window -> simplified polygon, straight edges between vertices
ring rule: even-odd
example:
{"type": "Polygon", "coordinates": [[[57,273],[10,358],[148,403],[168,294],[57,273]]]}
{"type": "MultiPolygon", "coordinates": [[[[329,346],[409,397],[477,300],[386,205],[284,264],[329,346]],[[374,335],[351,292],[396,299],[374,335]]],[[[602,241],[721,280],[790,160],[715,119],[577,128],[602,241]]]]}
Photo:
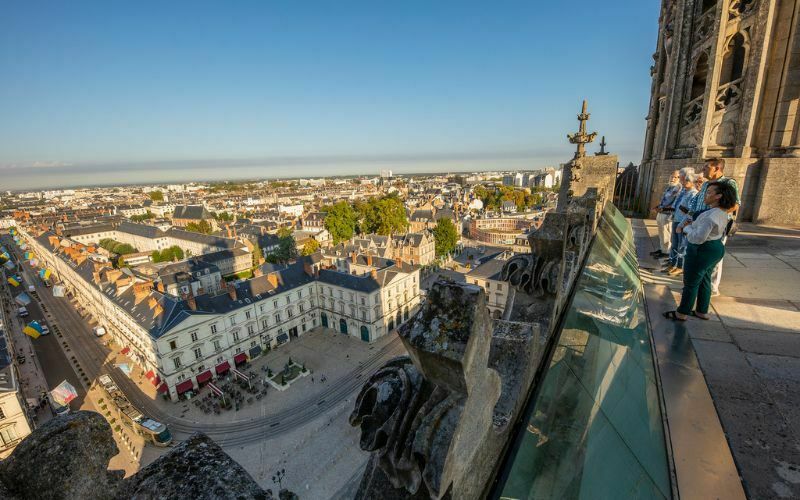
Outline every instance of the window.
{"type": "Polygon", "coordinates": [[[278,302],[277,299],[273,301],[273,305],[276,310],[278,306],[278,302]]]}
{"type": "Polygon", "coordinates": [[[361,317],[362,321],[366,321],[367,320],[366,316],[366,312],[367,311],[363,310],[361,312],[361,317]]]}
{"type": "Polygon", "coordinates": [[[218,363],[218,364],[223,362],[224,358],[223,356],[220,356],[216,358],[216,363],[218,363]]]}
{"type": "Polygon", "coordinates": [[[175,340],[173,340],[169,342],[169,346],[171,350],[175,350],[177,348],[177,344],[175,340]]]}
{"type": "Polygon", "coordinates": [[[502,283],[498,283],[496,286],[497,290],[501,292],[502,292],[503,288],[503,287],[502,283]]]}
{"type": "Polygon", "coordinates": [[[360,298],[361,305],[365,305],[365,298],[366,297],[362,296],[360,298]]]}
{"type": "Polygon", "coordinates": [[[291,303],[291,299],[290,295],[287,295],[286,298],[286,303],[287,305],[291,303]]]}
{"type": "Polygon", "coordinates": [[[217,351],[221,350],[220,340],[216,340],[213,342],[214,348],[217,351]]]}
{"type": "Polygon", "coordinates": [[[259,307],[261,313],[264,313],[265,308],[263,303],[259,307]]]}
{"type": "Polygon", "coordinates": [[[238,341],[239,340],[239,336],[238,332],[233,332],[233,334],[232,334],[234,342],[238,341]]]}
{"type": "Polygon", "coordinates": [[[235,351],[236,354],[239,354],[240,353],[242,349],[239,347],[237,347],[235,351]]]}
{"type": "Polygon", "coordinates": [[[281,321],[281,317],[279,313],[277,314],[275,314],[275,319],[276,323],[280,323],[281,321]]]}
{"type": "Polygon", "coordinates": [[[289,318],[292,318],[293,316],[293,310],[292,308],[288,308],[287,310],[287,314],[289,318]]]}
{"type": "Polygon", "coordinates": [[[302,290],[299,290],[297,293],[298,300],[299,299],[303,298],[302,297],[302,290]]]}
{"type": "Polygon", "coordinates": [[[235,315],[229,318],[230,320],[230,324],[233,325],[231,326],[236,325],[236,319],[235,315]]]}
{"type": "Polygon", "coordinates": [[[299,310],[302,314],[303,313],[305,309],[303,304],[300,304],[299,306],[299,310]]]}
{"type": "Polygon", "coordinates": [[[217,326],[216,324],[212,324],[210,327],[211,333],[214,334],[217,332],[217,326]]]}
{"type": "Polygon", "coordinates": [[[254,329],[253,325],[248,325],[247,327],[248,335],[252,335],[254,333],[254,329]]]}
{"type": "Polygon", "coordinates": [[[6,418],[3,410],[1,406],[0,408],[0,420],[1,420],[6,418]]]}
{"type": "Polygon", "coordinates": [[[191,335],[191,341],[194,342],[198,340],[198,338],[197,331],[193,331],[195,332],[191,332],[190,337],[191,335]]]}
{"type": "Polygon", "coordinates": [[[3,445],[7,445],[17,440],[18,438],[14,426],[10,426],[0,430],[0,439],[3,445]]]}
{"type": "Polygon", "coordinates": [[[176,370],[180,369],[182,365],[180,357],[175,357],[177,358],[173,358],[174,367],[176,370]]]}
{"type": "Polygon", "coordinates": [[[194,349],[195,359],[198,360],[202,359],[202,352],[200,347],[194,349]]]}
{"type": "Polygon", "coordinates": [[[256,341],[251,341],[250,343],[250,347],[252,348],[256,346],[256,341]]]}
{"type": "Polygon", "coordinates": [[[251,317],[251,312],[249,311],[245,311],[245,315],[246,319],[250,319],[251,317]]]}
{"type": "Polygon", "coordinates": [[[267,329],[268,327],[268,321],[267,319],[263,319],[262,321],[262,325],[263,329],[267,329]]]}

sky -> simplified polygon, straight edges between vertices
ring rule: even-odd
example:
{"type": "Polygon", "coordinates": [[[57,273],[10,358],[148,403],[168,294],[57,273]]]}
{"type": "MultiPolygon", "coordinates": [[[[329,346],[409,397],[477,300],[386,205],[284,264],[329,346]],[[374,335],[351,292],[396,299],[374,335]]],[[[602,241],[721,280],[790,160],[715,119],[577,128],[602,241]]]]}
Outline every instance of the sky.
{"type": "Polygon", "coordinates": [[[649,69],[656,43],[658,0],[623,0],[602,3],[586,0],[565,2],[440,0],[390,2],[332,1],[94,2],[6,2],[0,21],[0,189],[30,189],[84,185],[375,173],[386,167],[398,173],[509,169],[534,169],[567,161],[574,151],[565,134],[575,131],[582,98],[589,100],[589,129],[607,137],[608,149],[624,162],[640,162],[650,88],[649,69]]]}

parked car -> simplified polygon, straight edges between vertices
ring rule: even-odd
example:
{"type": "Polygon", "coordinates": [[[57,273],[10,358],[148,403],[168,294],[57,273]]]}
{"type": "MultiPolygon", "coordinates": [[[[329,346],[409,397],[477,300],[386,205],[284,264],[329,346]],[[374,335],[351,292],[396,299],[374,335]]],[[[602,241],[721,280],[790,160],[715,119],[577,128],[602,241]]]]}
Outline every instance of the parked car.
{"type": "Polygon", "coordinates": [[[100,337],[106,334],[106,330],[105,328],[101,326],[96,326],[98,327],[94,327],[93,330],[94,334],[98,337],[100,337]]]}
{"type": "Polygon", "coordinates": [[[42,322],[40,325],[42,330],[41,334],[44,335],[49,335],[50,331],[49,328],[46,324],[42,322]]]}
{"type": "Polygon", "coordinates": [[[28,316],[30,314],[25,306],[22,306],[18,308],[18,316],[23,318],[28,316]]]}

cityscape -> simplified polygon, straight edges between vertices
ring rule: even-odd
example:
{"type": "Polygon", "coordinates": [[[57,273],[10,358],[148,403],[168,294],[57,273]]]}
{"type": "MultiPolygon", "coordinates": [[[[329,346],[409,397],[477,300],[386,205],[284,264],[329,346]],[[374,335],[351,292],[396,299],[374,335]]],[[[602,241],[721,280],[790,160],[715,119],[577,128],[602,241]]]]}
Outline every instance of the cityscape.
{"type": "Polygon", "coordinates": [[[174,31],[180,8],[78,6],[41,12],[15,6],[5,41],[20,57],[0,53],[0,65],[13,77],[0,86],[13,125],[0,125],[0,498],[284,499],[798,498],[800,493],[800,206],[793,192],[798,180],[800,0],[665,0],[640,4],[626,13],[581,3],[579,15],[564,6],[515,6],[505,13],[466,3],[458,13],[445,6],[306,8],[262,5],[196,6],[183,33],[174,31]],[[535,44],[572,23],[582,26],[577,37],[532,64],[583,75],[555,89],[529,67],[520,67],[519,42],[535,44]],[[627,38],[594,28],[605,21],[615,28],[647,16],[627,38]],[[614,62],[585,57],[583,43],[614,49],[614,62]],[[501,77],[467,73],[465,67],[507,65],[501,77]],[[40,21],[44,39],[31,38],[25,24],[40,21]],[[62,74],[63,85],[38,80],[38,74],[62,74]],[[134,34],[152,18],[152,39],[134,34]],[[447,89],[453,76],[480,79],[447,89]],[[535,125],[519,113],[542,110],[535,125]],[[574,53],[590,60],[560,67],[574,53]],[[607,82],[628,73],[639,75],[621,84],[607,82]],[[57,101],[48,116],[38,108],[57,101]],[[536,79],[534,91],[517,88],[536,79]],[[557,20],[544,28],[540,15],[557,20]]]}

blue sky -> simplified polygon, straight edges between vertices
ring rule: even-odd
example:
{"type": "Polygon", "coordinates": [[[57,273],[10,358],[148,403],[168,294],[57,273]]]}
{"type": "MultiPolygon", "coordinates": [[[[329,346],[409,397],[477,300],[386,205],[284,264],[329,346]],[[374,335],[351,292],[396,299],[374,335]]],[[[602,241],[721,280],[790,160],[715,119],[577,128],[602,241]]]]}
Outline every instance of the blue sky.
{"type": "Polygon", "coordinates": [[[132,2],[9,2],[0,21],[0,187],[15,188],[57,185],[191,179],[213,176],[294,176],[376,171],[387,166],[399,172],[480,168],[534,168],[569,159],[572,150],[564,135],[575,129],[581,99],[588,98],[592,117],[590,128],[606,135],[611,149],[625,162],[640,160],[650,86],[649,68],[656,41],[658,4],[655,0],[610,2],[454,1],[352,2],[338,1],[132,2]]]}

